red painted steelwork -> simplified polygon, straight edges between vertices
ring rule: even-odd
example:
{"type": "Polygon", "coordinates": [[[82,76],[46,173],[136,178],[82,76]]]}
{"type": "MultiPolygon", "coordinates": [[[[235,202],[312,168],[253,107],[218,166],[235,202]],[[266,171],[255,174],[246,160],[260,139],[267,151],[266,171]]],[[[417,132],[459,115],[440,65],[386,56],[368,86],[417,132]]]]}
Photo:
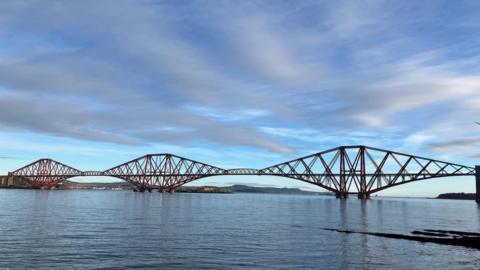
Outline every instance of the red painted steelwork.
{"type": "Polygon", "coordinates": [[[410,182],[432,178],[451,176],[474,176],[475,168],[441,161],[365,146],[342,146],[276,165],[260,170],[262,175],[274,175],[292,178],[313,184],[334,192],[341,197],[345,197],[352,193],[357,194],[361,197],[367,198],[371,194],[390,187],[410,182]]]}
{"type": "Polygon", "coordinates": [[[163,191],[172,191],[184,184],[204,177],[224,175],[266,175],[287,177],[313,184],[333,192],[339,197],[346,197],[350,194],[357,194],[362,198],[368,198],[371,194],[393,186],[426,179],[451,176],[475,176],[475,168],[371,147],[363,146],[342,146],[282,163],[259,170],[255,169],[233,169],[227,170],[171,154],[159,154],[143,156],[102,172],[94,171],[83,172],[58,162],[48,159],[43,159],[26,166],[9,174],[26,178],[36,187],[48,188],[68,178],[76,176],[110,176],[123,179],[133,184],[141,191],[156,189],[163,191]]]}
{"type": "Polygon", "coordinates": [[[174,155],[170,154],[156,154],[154,155],[147,155],[133,160],[105,171],[104,175],[116,177],[123,179],[137,186],[141,191],[154,189],[158,189],[162,191],[173,191],[178,187],[192,181],[205,177],[225,174],[225,170],[220,168],[174,155]]]}
{"type": "Polygon", "coordinates": [[[81,171],[66,165],[50,159],[40,159],[40,160],[25,166],[9,174],[9,176],[14,176],[21,177],[29,181],[33,186],[37,188],[48,189],[65,180],[72,177],[84,175],[81,171]]]}

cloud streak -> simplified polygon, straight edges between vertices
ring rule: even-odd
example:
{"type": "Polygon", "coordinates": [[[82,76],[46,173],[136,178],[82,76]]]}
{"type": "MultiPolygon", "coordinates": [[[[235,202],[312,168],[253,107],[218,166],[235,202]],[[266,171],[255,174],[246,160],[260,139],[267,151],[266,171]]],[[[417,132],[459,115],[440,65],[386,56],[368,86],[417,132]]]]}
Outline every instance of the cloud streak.
{"type": "Polygon", "coordinates": [[[94,4],[82,1],[52,3],[47,9],[40,0],[25,3],[1,2],[0,7],[0,126],[0,131],[24,131],[83,140],[141,147],[163,143],[187,147],[198,146],[261,150],[284,154],[311,148],[311,143],[323,148],[348,142],[369,143],[387,144],[386,148],[409,147],[430,153],[443,154],[461,148],[477,146],[475,130],[470,129],[466,123],[478,119],[480,94],[480,69],[474,65],[480,60],[480,51],[473,46],[480,42],[475,34],[479,27],[473,23],[466,25],[450,24],[458,16],[469,22],[477,21],[475,9],[455,11],[444,16],[441,10],[427,4],[401,3],[389,5],[379,2],[372,2],[360,9],[352,2],[322,3],[303,1],[299,3],[254,1],[238,3],[211,1],[179,3],[140,1],[104,1],[94,4]],[[411,9],[423,13],[428,11],[431,16],[415,16],[410,14],[411,9]],[[415,134],[425,134],[420,144],[415,134]],[[445,23],[438,24],[437,16],[443,16],[445,23]],[[440,38],[432,29],[445,32],[440,38]]]}

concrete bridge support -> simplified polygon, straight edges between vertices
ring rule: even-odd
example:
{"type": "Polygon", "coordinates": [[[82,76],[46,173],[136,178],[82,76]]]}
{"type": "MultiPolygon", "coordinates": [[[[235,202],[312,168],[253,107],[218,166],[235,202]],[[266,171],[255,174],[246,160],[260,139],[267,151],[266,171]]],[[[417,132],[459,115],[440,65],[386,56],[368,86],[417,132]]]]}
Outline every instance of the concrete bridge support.
{"type": "Polygon", "coordinates": [[[10,187],[14,185],[14,183],[13,176],[9,176],[7,180],[7,186],[10,187]]]}
{"type": "Polygon", "coordinates": [[[135,188],[134,191],[137,192],[143,193],[146,192],[152,192],[152,188],[150,188],[143,186],[139,186],[135,188]]]}
{"type": "Polygon", "coordinates": [[[358,193],[358,199],[365,200],[369,199],[370,198],[370,194],[368,193],[358,193]]]}
{"type": "Polygon", "coordinates": [[[478,165],[475,167],[476,177],[476,201],[479,205],[480,203],[480,165],[478,165]]]}
{"type": "MultiPolygon", "coordinates": [[[[339,192],[335,194],[336,198],[341,199],[346,199],[350,196],[349,195],[348,193],[339,192]]],[[[365,200],[369,199],[370,198],[370,194],[368,193],[357,193],[358,199],[365,200]]]]}

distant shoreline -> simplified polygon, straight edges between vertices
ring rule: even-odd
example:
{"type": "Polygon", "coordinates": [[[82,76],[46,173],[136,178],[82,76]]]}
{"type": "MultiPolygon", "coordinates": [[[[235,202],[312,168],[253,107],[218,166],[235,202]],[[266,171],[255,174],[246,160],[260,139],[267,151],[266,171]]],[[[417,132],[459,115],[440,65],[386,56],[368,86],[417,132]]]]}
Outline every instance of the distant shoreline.
{"type": "MultiPolygon", "coordinates": [[[[334,194],[330,192],[322,192],[308,191],[297,188],[291,188],[263,187],[243,185],[233,185],[222,187],[212,186],[183,186],[177,189],[175,192],[182,193],[219,193],[223,194],[236,193],[290,194],[293,195],[319,195],[334,196],[334,194]]],[[[99,183],[87,183],[75,182],[66,180],[54,187],[54,189],[61,190],[72,190],[76,189],[91,190],[134,190],[135,186],[127,182],[99,183]]],[[[475,193],[444,193],[439,195],[436,197],[418,197],[396,196],[380,196],[372,195],[372,198],[390,198],[413,199],[440,199],[463,200],[475,200],[475,193]]],[[[28,182],[23,179],[19,178],[13,180],[13,185],[0,185],[0,188],[27,189],[34,189],[28,182]]]]}
{"type": "MultiPolygon", "coordinates": [[[[254,193],[277,194],[287,194],[320,195],[335,195],[330,192],[321,192],[307,191],[295,188],[260,187],[244,185],[233,185],[231,186],[220,187],[214,186],[183,186],[178,188],[175,192],[182,193],[221,193],[225,194],[232,193],[254,193]]],[[[56,190],[77,190],[75,189],[84,190],[136,190],[135,186],[127,182],[99,183],[84,183],[65,180],[52,188],[56,190]]],[[[0,188],[36,189],[31,186],[29,182],[20,178],[14,178],[12,183],[7,186],[0,186],[0,188]]]]}

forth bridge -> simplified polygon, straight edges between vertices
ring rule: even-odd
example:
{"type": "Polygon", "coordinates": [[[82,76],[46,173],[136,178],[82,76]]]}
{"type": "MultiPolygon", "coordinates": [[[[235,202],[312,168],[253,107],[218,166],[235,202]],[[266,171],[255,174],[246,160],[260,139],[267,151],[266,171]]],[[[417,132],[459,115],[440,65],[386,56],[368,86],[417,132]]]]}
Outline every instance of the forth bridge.
{"type": "Polygon", "coordinates": [[[480,166],[472,167],[366,146],[356,145],[338,147],[260,169],[241,168],[237,169],[225,169],[172,154],[149,154],[127,162],[104,171],[82,171],[51,159],[41,159],[12,172],[7,173],[9,177],[20,177],[25,179],[37,188],[48,189],[69,178],[80,176],[108,176],[122,179],[136,186],[137,190],[141,192],[156,190],[163,192],[172,192],[179,187],[185,184],[202,178],[214,176],[235,175],[277,176],[290,178],[315,185],[332,192],[336,194],[337,198],[346,198],[351,194],[356,195],[361,199],[368,199],[372,194],[388,188],[412,182],[435,178],[455,176],[476,176],[476,201],[480,204],[480,166]]]}

